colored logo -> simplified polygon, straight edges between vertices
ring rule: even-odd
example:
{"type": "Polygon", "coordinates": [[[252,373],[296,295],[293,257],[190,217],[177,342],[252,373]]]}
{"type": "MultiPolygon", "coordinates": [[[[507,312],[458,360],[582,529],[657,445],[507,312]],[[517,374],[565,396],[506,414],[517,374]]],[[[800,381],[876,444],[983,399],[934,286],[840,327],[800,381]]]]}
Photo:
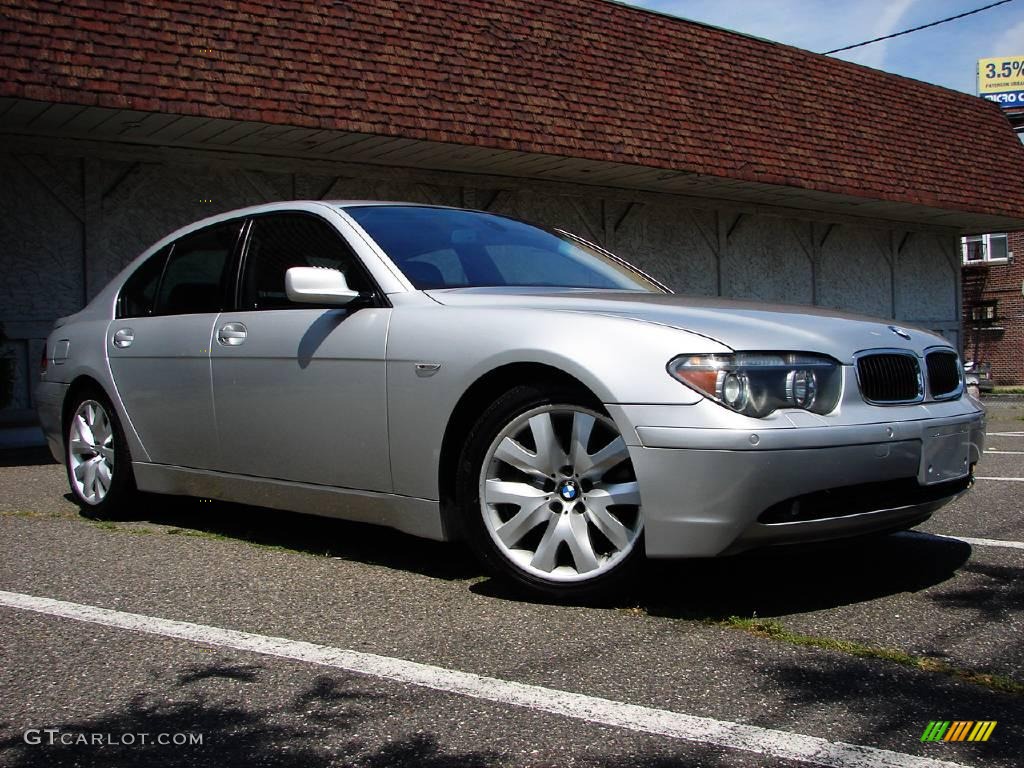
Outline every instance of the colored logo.
{"type": "Polygon", "coordinates": [[[936,742],[940,741],[953,742],[971,741],[975,742],[988,741],[998,721],[930,721],[920,739],[923,742],[936,742]]]}
{"type": "Polygon", "coordinates": [[[567,480],[562,485],[559,492],[562,499],[568,502],[576,499],[579,494],[579,489],[576,483],[571,480],[567,480]]]}

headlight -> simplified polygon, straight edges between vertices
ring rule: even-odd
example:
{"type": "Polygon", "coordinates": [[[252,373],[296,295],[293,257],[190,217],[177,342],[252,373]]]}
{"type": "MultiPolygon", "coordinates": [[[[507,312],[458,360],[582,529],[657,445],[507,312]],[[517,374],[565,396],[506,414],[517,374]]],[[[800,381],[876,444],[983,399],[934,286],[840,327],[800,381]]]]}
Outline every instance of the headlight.
{"type": "Polygon", "coordinates": [[[837,406],[841,392],[841,367],[835,360],[824,356],[802,353],[780,352],[764,353],[744,352],[726,355],[698,355],[677,357],[668,364],[669,373],[683,383],[736,412],[755,417],[765,417],[778,409],[797,408],[821,414],[829,413],[837,406]]]}

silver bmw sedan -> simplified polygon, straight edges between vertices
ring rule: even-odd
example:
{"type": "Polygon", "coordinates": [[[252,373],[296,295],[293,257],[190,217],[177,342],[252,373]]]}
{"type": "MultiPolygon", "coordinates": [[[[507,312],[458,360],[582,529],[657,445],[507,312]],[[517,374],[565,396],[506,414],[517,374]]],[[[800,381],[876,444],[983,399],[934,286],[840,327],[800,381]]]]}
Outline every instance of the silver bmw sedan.
{"type": "Polygon", "coordinates": [[[894,531],[917,525],[968,488],[984,442],[984,415],[979,403],[965,393],[961,361],[946,339],[924,330],[813,308],[678,297],[643,272],[580,237],[484,212],[401,203],[317,201],[262,205],[208,218],[169,235],[139,256],[81,311],[58,321],[47,342],[36,402],[51,451],[66,467],[72,493],[88,515],[131,514],[135,491],[199,496],[376,523],[437,540],[465,539],[488,568],[539,593],[582,598],[608,589],[643,558],[712,557],[764,546],[894,531]]]}

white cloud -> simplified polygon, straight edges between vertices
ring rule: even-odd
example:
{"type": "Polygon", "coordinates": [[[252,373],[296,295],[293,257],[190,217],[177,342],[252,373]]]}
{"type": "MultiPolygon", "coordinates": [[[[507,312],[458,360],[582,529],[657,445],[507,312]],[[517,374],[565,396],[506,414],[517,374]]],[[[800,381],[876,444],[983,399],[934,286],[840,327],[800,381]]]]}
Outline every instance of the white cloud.
{"type": "Polygon", "coordinates": [[[1005,30],[1003,34],[997,38],[991,47],[991,53],[986,54],[991,57],[1004,56],[1013,56],[1024,55],[1024,21],[1021,21],[1005,30]]]}
{"type": "MultiPolygon", "coordinates": [[[[898,1],[884,3],[884,9],[878,17],[870,33],[863,40],[867,40],[885,36],[901,30],[900,22],[916,0],[896,0],[898,1]]],[[[848,52],[842,57],[870,67],[879,68],[883,67],[888,49],[889,41],[883,41],[848,52]]],[[[851,40],[850,44],[863,41],[859,40],[851,40]]]]}

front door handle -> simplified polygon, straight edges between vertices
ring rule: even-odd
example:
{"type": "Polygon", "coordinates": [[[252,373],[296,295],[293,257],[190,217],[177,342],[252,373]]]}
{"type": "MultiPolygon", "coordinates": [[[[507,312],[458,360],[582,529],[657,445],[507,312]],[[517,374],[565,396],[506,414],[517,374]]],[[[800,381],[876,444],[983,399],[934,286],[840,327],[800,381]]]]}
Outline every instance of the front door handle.
{"type": "Polygon", "coordinates": [[[112,340],[113,345],[118,348],[127,348],[134,342],[134,331],[130,328],[121,328],[116,331],[112,340]]]}
{"type": "Polygon", "coordinates": [[[245,341],[247,334],[246,328],[242,322],[231,322],[222,326],[218,331],[217,338],[219,343],[225,346],[235,346],[240,345],[245,341]]]}

